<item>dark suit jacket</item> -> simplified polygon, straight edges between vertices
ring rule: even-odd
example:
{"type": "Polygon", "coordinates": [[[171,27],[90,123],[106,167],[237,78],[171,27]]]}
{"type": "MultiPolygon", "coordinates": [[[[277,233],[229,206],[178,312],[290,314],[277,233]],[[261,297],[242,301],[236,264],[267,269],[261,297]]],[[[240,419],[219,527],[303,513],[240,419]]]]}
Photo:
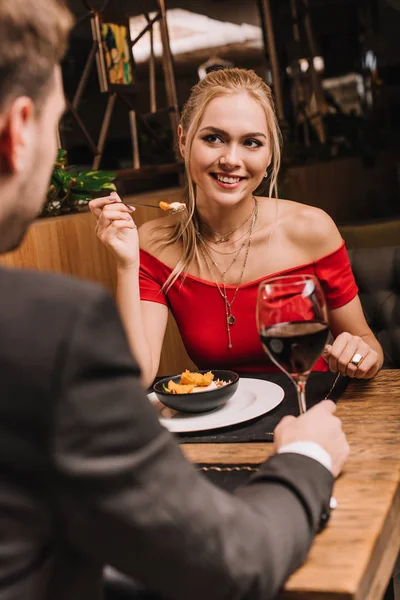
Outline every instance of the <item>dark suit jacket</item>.
{"type": "Polygon", "coordinates": [[[101,594],[102,566],[108,563],[171,600],[267,600],[274,597],[288,575],[302,563],[331,494],[332,476],[321,464],[298,454],[281,455],[271,458],[249,484],[234,496],[214,487],[186,461],[173,437],[162,428],[138,381],[138,368],[131,356],[123,330],[111,298],[98,287],[62,277],[36,273],[0,270],[0,600],[97,600],[101,594]]]}

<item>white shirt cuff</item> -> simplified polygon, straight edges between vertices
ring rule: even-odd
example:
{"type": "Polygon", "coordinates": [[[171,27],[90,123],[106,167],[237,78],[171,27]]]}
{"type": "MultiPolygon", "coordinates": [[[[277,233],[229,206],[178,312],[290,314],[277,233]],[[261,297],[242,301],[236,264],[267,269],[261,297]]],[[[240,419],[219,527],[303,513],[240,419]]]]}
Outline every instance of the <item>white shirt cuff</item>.
{"type": "Polygon", "coordinates": [[[304,455],[309,457],[317,461],[330,471],[332,471],[332,460],[330,454],[323,448],[318,443],[311,441],[296,441],[283,446],[278,450],[278,454],[281,453],[296,453],[304,455]]]}

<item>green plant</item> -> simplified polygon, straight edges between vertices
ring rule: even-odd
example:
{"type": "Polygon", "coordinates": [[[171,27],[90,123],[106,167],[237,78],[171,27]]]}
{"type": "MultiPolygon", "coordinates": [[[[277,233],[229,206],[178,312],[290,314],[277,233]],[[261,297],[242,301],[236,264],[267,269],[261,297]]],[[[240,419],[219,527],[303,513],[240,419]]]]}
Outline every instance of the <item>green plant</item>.
{"type": "Polygon", "coordinates": [[[92,198],[98,195],[103,195],[104,191],[110,192],[116,190],[115,184],[113,183],[116,178],[116,173],[109,171],[94,171],[87,170],[81,171],[74,167],[67,167],[67,150],[60,149],[55,163],[47,196],[47,200],[40,216],[45,217],[74,212],[78,211],[85,207],[92,198]]]}

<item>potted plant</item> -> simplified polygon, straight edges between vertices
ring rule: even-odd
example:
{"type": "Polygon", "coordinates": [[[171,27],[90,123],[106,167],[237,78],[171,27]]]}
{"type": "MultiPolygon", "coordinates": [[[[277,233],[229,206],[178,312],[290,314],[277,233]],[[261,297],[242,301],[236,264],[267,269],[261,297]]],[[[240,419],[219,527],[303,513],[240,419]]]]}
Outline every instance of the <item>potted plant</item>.
{"type": "Polygon", "coordinates": [[[80,170],[76,167],[67,167],[67,150],[60,149],[55,163],[47,196],[47,200],[40,216],[43,217],[55,216],[73,212],[78,212],[87,206],[88,202],[94,197],[104,195],[105,192],[117,191],[114,182],[116,178],[116,173],[109,171],[80,170]]]}

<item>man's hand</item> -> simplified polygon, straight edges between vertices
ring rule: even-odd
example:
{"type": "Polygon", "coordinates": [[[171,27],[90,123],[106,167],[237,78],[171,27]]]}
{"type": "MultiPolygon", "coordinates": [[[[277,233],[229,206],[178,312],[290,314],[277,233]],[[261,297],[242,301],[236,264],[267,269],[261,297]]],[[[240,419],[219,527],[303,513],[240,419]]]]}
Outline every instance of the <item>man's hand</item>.
{"type": "Polygon", "coordinates": [[[298,417],[288,416],[284,417],[274,430],[274,447],[275,451],[287,444],[299,441],[311,441],[318,444],[328,452],[332,460],[332,473],[336,478],[341,471],[350,451],[346,438],[341,426],[341,421],[334,414],[336,407],[335,403],[330,400],[323,400],[304,414],[298,417]]]}

